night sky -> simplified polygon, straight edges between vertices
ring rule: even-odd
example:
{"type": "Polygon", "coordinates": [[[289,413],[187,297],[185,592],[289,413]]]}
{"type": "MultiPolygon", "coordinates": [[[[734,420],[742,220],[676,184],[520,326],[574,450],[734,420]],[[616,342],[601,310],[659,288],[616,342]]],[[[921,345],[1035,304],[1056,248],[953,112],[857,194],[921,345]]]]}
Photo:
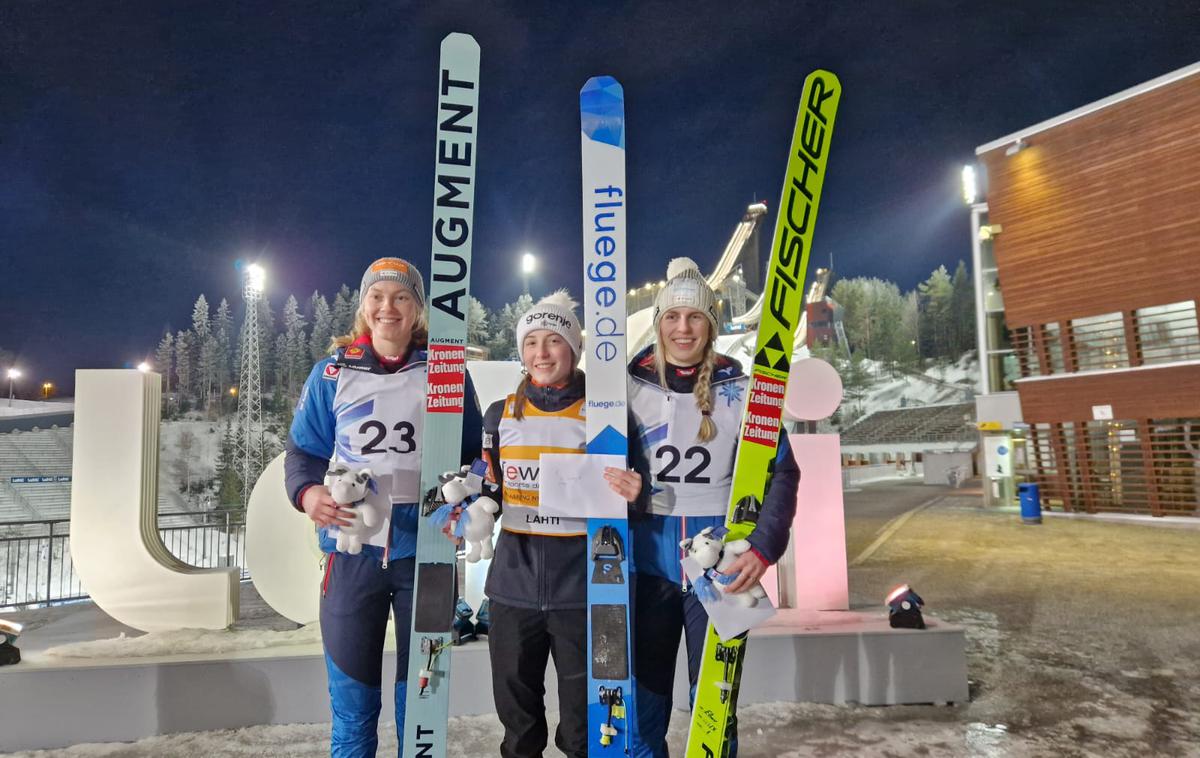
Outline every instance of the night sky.
{"type": "Polygon", "coordinates": [[[877,275],[910,289],[934,267],[970,258],[969,223],[957,176],[978,145],[1200,60],[1200,3],[1062,2],[443,3],[189,2],[56,2],[5,0],[0,16],[0,348],[17,354],[28,389],[48,378],[68,390],[74,368],[127,366],[151,354],[165,328],[188,329],[195,297],[229,298],[240,321],[239,260],[259,260],[269,269],[268,292],[278,313],[285,296],[356,285],[367,262],[381,255],[402,255],[426,271],[430,252],[437,59],[440,39],[451,30],[473,33],[482,49],[474,260],[475,295],[494,308],[520,294],[519,254],[530,249],[543,267],[532,283],[536,295],[558,285],[581,291],[578,89],[589,76],[607,72],[624,83],[627,113],[630,285],[660,278],[670,256],[691,255],[707,270],[715,263],[746,204],[759,197],[776,206],[803,76],[818,66],[837,72],[844,86],[815,241],[814,264],[825,265],[831,253],[839,276],[877,275]]]}

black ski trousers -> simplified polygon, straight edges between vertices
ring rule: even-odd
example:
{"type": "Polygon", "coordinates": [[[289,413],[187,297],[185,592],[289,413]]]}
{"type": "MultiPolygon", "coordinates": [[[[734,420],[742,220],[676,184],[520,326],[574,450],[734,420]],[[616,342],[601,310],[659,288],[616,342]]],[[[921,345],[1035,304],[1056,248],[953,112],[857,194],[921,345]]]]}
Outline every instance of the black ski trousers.
{"type": "Polygon", "coordinates": [[[492,601],[490,605],[491,621],[488,638],[494,696],[498,717],[506,731],[499,751],[502,758],[541,758],[548,742],[548,729],[545,717],[545,675],[548,658],[552,655],[557,674],[560,721],[555,736],[555,746],[570,758],[587,758],[587,692],[586,609],[568,610],[540,610],[517,607],[492,601]]]}

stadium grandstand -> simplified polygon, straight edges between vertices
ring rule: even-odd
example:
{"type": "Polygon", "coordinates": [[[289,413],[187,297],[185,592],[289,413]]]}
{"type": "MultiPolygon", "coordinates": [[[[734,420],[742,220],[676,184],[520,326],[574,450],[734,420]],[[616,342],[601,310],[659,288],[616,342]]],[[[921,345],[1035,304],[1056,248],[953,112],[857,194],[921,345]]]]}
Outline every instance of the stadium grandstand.
{"type": "Polygon", "coordinates": [[[65,519],[70,517],[71,474],[72,466],[72,429],[54,426],[48,429],[17,430],[7,433],[0,433],[0,523],[65,519]]]}
{"type": "Polygon", "coordinates": [[[842,451],[844,465],[857,465],[903,461],[919,462],[925,453],[967,451],[974,450],[978,440],[975,424],[975,407],[973,403],[954,403],[876,411],[864,417],[842,432],[842,451]]]}

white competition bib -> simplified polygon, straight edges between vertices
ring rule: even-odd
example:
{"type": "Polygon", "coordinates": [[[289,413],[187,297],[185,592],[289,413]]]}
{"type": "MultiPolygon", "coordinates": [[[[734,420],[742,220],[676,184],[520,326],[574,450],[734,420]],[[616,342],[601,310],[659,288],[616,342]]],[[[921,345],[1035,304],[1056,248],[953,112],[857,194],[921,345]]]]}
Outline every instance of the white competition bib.
{"type": "Polygon", "coordinates": [[[652,480],[651,512],[659,515],[678,516],[724,516],[728,509],[738,432],[744,407],[747,378],[743,376],[712,385],[714,395],[712,418],[717,428],[717,436],[703,444],[697,438],[702,416],[696,405],[694,395],[677,393],[635,378],[630,383],[630,404],[638,425],[643,445],[649,457],[652,480]]]}
{"type": "Polygon", "coordinates": [[[370,467],[376,477],[391,476],[391,493],[386,493],[392,503],[417,503],[420,499],[421,444],[425,402],[426,368],[422,366],[391,374],[377,374],[343,367],[340,372],[334,400],[335,430],[334,459],[356,468],[370,467]]]}
{"type": "Polygon", "coordinates": [[[502,484],[503,510],[501,525],[506,531],[551,536],[573,536],[587,533],[586,519],[543,515],[539,511],[540,500],[539,491],[540,456],[544,453],[583,453],[587,447],[584,417],[584,403],[582,399],[558,412],[543,412],[527,401],[524,410],[524,418],[518,422],[512,415],[514,397],[507,397],[499,428],[500,465],[496,475],[502,484]]]}

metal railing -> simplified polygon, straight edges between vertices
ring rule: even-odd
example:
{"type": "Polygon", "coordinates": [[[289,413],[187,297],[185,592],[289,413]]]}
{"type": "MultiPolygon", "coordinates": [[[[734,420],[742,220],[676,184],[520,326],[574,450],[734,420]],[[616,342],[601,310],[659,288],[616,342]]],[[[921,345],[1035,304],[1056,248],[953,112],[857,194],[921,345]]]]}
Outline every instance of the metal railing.
{"type": "MultiPolygon", "coordinates": [[[[18,608],[84,599],[88,596],[75,572],[70,553],[69,519],[1,523],[0,528],[0,608],[18,608]]],[[[165,547],[175,556],[190,565],[205,568],[240,566],[242,579],[249,578],[245,566],[245,515],[243,511],[184,514],[163,514],[158,517],[159,534],[165,547]]]]}

